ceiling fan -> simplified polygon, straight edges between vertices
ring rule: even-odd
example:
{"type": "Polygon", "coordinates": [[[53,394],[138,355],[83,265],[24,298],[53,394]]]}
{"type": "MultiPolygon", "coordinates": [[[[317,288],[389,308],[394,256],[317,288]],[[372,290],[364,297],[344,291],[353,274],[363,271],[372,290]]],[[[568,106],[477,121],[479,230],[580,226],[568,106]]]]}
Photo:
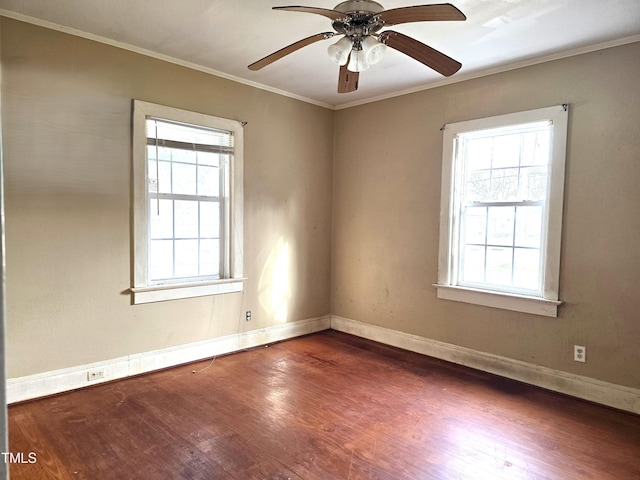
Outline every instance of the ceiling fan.
{"type": "Polygon", "coordinates": [[[392,30],[380,31],[384,27],[410,22],[466,20],[466,16],[453,5],[447,3],[404,7],[385,10],[381,4],[371,0],[348,0],[338,4],[334,9],[329,9],[301,6],[289,6],[273,7],[274,10],[294,11],[322,15],[332,20],[332,26],[335,32],[325,32],[316,34],[293,43],[249,65],[248,69],[256,71],[297,50],[313,43],[331,38],[337,35],[344,35],[341,39],[328,47],[328,54],[334,62],[340,65],[338,85],[338,93],[354,92],[358,87],[359,73],[381,60],[388,46],[411,57],[445,76],[451,76],[461,68],[461,63],[434,49],[408,36],[392,30]]]}

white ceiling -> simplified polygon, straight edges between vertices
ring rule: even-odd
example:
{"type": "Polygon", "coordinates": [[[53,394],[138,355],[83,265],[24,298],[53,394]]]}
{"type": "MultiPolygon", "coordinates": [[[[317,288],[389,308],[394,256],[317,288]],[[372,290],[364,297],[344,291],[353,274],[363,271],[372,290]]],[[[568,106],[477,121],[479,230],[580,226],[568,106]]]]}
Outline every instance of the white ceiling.
{"type": "MultiPolygon", "coordinates": [[[[393,29],[413,37],[460,61],[464,65],[459,72],[447,79],[401,53],[389,49],[383,61],[360,74],[359,91],[347,94],[336,93],[338,68],[327,56],[325,48],[335,40],[325,40],[304,48],[256,72],[248,71],[247,65],[293,42],[316,33],[332,31],[330,20],[322,16],[304,13],[270,10],[273,5],[300,5],[299,0],[110,0],[0,0],[1,14],[154,55],[319,104],[338,108],[504,70],[560,57],[640,40],[640,0],[451,0],[468,18],[463,22],[427,22],[397,25],[393,29]]],[[[435,2],[424,0],[379,0],[386,9],[435,2]]],[[[302,0],[302,5],[332,9],[340,0],[302,0]]]]}

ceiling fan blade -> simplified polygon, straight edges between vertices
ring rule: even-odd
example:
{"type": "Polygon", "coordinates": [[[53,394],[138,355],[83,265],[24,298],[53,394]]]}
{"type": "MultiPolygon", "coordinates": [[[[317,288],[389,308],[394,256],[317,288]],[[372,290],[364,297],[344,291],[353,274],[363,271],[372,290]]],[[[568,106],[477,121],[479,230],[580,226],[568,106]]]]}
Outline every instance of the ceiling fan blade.
{"type": "Polygon", "coordinates": [[[338,93],[349,93],[357,90],[359,77],[359,72],[352,72],[347,69],[347,64],[341,66],[339,71],[338,88],[338,93]]]}
{"type": "Polygon", "coordinates": [[[336,34],[333,32],[325,32],[323,33],[319,33],[298,41],[283,48],[255,62],[248,66],[249,69],[255,71],[260,69],[299,49],[318,41],[327,39],[332,37],[336,34]]]}
{"type": "Polygon", "coordinates": [[[331,19],[334,20],[344,19],[347,16],[343,13],[335,10],[321,8],[301,6],[282,6],[278,7],[273,7],[274,10],[278,10],[293,11],[322,15],[331,19]]]}
{"type": "Polygon", "coordinates": [[[433,21],[439,21],[466,20],[466,16],[461,11],[451,4],[439,4],[405,7],[386,10],[379,14],[380,21],[386,26],[412,22],[433,21]]]}
{"type": "Polygon", "coordinates": [[[460,69],[462,64],[448,56],[412,38],[400,33],[393,31],[385,31],[380,34],[378,38],[382,43],[411,57],[447,77],[452,75],[460,69]]]}

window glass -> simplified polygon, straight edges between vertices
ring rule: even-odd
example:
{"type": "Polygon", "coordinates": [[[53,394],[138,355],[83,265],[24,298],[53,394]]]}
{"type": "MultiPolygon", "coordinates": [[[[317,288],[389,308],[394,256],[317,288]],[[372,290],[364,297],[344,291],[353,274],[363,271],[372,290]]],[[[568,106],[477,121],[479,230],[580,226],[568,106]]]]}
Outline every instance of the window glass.
{"type": "Polygon", "coordinates": [[[150,240],[152,247],[150,253],[150,282],[160,282],[176,278],[221,277],[220,262],[221,204],[224,200],[220,195],[226,172],[220,159],[221,154],[200,150],[219,146],[228,147],[231,143],[231,132],[209,131],[202,128],[166,122],[156,118],[149,118],[147,122],[148,179],[150,202],[150,240]]]}
{"type": "Polygon", "coordinates": [[[457,161],[463,174],[463,187],[456,203],[460,209],[460,222],[461,238],[458,255],[458,277],[460,285],[481,286],[491,289],[514,291],[526,291],[539,294],[541,287],[539,261],[543,240],[541,232],[548,182],[548,164],[548,153],[550,126],[535,124],[518,126],[520,131],[505,134],[503,128],[459,135],[461,147],[457,161]]]}

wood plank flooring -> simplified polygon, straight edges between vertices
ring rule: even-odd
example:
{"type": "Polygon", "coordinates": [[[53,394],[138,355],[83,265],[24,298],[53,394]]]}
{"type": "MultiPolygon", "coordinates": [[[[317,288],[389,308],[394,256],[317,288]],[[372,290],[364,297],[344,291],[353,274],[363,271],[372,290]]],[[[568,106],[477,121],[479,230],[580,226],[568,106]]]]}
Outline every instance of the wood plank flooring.
{"type": "Polygon", "coordinates": [[[36,463],[11,463],[11,480],[69,479],[110,480],[238,479],[287,480],[376,479],[380,480],[531,479],[568,480],[572,479],[625,480],[640,479],[640,417],[332,331],[325,332],[197,363],[9,407],[9,441],[11,453],[36,453],[36,463]]]}

